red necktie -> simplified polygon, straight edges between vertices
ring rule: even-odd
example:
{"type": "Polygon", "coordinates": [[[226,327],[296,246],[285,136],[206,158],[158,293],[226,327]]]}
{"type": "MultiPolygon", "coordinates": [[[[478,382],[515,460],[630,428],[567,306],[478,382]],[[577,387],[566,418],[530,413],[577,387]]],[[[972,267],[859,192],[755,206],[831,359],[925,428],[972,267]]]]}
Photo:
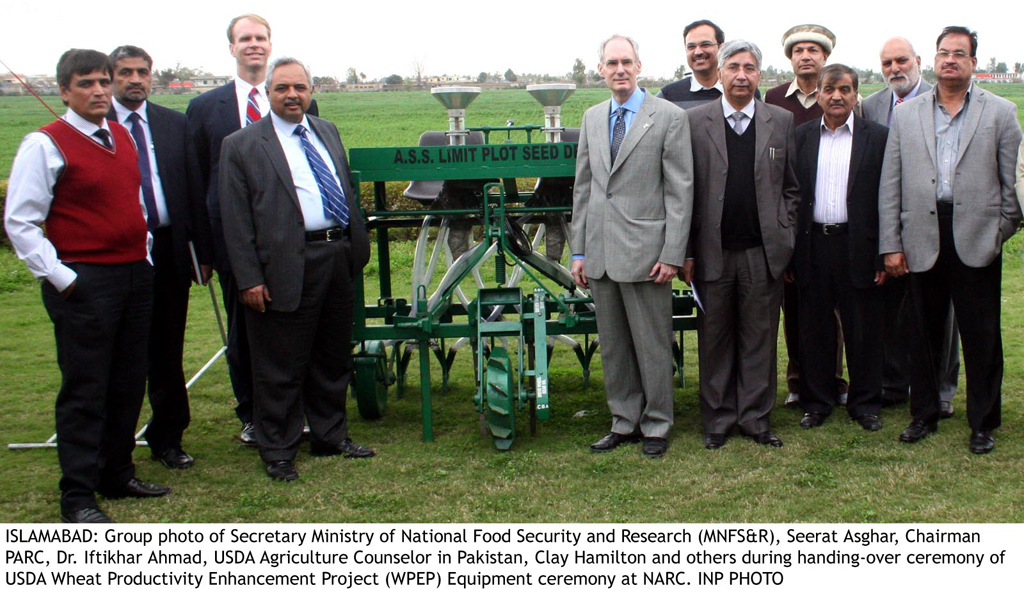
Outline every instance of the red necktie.
{"type": "Polygon", "coordinates": [[[261,119],[261,113],[256,101],[257,89],[253,86],[248,96],[248,100],[246,110],[246,126],[247,126],[261,119]]]}

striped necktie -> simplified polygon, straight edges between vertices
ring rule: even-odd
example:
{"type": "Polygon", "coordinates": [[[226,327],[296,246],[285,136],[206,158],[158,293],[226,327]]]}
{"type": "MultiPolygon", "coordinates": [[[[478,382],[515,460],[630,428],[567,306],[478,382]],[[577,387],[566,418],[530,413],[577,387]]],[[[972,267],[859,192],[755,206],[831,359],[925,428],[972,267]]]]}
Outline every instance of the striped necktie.
{"type": "Polygon", "coordinates": [[[138,151],[138,163],[141,176],[141,185],[144,203],[147,211],[147,223],[150,231],[154,230],[161,224],[155,200],[155,196],[151,173],[151,166],[149,156],[149,145],[144,131],[142,127],[141,118],[137,112],[132,112],[128,119],[131,123],[131,133],[135,141],[138,151]]]}
{"type": "Polygon", "coordinates": [[[626,109],[623,107],[619,107],[616,111],[617,117],[614,126],[611,147],[611,160],[613,164],[625,135],[625,119],[624,117],[626,109]]]}
{"type": "Polygon", "coordinates": [[[261,119],[261,113],[256,98],[258,94],[257,90],[254,86],[248,96],[246,111],[246,127],[261,119]]]}
{"type": "Polygon", "coordinates": [[[293,132],[300,136],[302,146],[321,194],[325,217],[335,219],[343,228],[347,228],[349,221],[349,212],[344,193],[337,180],[334,176],[318,151],[309,139],[306,128],[301,125],[297,125],[293,132]]]}

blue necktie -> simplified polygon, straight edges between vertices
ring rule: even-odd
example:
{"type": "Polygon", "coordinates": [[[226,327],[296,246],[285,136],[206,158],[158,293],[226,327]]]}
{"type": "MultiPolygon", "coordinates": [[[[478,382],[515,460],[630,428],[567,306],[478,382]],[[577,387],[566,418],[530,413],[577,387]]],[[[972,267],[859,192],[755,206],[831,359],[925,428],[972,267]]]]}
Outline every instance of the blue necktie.
{"type": "Polygon", "coordinates": [[[138,149],[138,164],[141,176],[141,185],[144,203],[147,211],[147,226],[151,232],[159,226],[159,217],[156,206],[154,189],[152,183],[149,154],[149,146],[141,122],[141,118],[138,113],[132,112],[128,119],[131,123],[131,133],[138,149]]]}
{"type": "Polygon", "coordinates": [[[300,136],[301,143],[321,194],[325,217],[335,219],[343,228],[347,228],[349,221],[349,212],[344,193],[335,177],[330,170],[320,154],[310,141],[307,134],[307,129],[301,125],[297,125],[293,131],[300,136]]]}
{"type": "Polygon", "coordinates": [[[617,118],[613,130],[613,134],[611,146],[611,160],[613,164],[625,135],[625,121],[624,117],[625,113],[625,108],[621,107],[616,110],[617,118]]]}

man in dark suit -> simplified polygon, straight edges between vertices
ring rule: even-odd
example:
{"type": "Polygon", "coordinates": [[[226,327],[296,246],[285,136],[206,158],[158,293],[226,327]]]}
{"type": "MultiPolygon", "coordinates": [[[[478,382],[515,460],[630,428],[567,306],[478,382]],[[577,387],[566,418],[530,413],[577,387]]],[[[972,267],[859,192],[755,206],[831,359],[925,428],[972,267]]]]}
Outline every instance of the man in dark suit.
{"type": "Polygon", "coordinates": [[[114,65],[113,104],[107,117],[130,130],[138,148],[144,200],[147,204],[148,224],[153,235],[154,291],[153,313],[149,339],[148,388],[152,412],[145,436],[154,458],[170,468],[183,469],[193,465],[193,459],[182,447],[182,436],[190,421],[188,398],[182,366],[182,358],[190,288],[193,278],[204,284],[211,273],[212,251],[206,207],[196,189],[195,161],[191,145],[186,140],[187,120],[184,114],[147,101],[152,81],[152,59],[143,49],[133,46],[120,46],[109,55],[114,65]],[[200,271],[194,273],[189,242],[194,243],[200,271]]]}
{"type": "MultiPolygon", "coordinates": [[[[236,80],[201,95],[191,101],[187,109],[189,132],[194,144],[200,172],[200,183],[206,200],[214,246],[214,266],[218,274],[228,321],[228,336],[227,357],[231,382],[237,402],[236,413],[243,426],[239,439],[246,445],[256,445],[252,420],[252,368],[242,307],[238,300],[239,292],[224,245],[218,187],[221,144],[227,136],[265,116],[270,108],[265,89],[267,66],[272,47],[270,26],[266,20],[256,14],[245,14],[232,19],[227,30],[230,51],[237,61],[236,80]]],[[[315,99],[307,113],[318,116],[315,99]]]]}
{"type": "Polygon", "coordinates": [[[799,208],[797,244],[793,262],[800,307],[800,360],[802,364],[799,397],[805,414],[800,423],[805,430],[822,425],[840,400],[834,380],[835,312],[838,307],[844,331],[850,385],[846,407],[851,417],[869,432],[881,429],[882,371],[881,330],[877,324],[882,314],[881,286],[887,280],[878,250],[878,190],[888,128],[853,115],[858,95],[858,74],[844,64],[826,66],[819,75],[817,99],[824,116],[796,128],[797,172],[802,198],[799,208]]]}
{"type": "Polygon", "coordinates": [[[725,43],[719,54],[724,94],[721,99],[688,111],[693,151],[695,187],[690,246],[681,279],[692,284],[704,307],[698,313],[698,344],[700,368],[700,397],[705,448],[719,449],[735,427],[762,445],[781,447],[783,442],[771,431],[769,418],[776,396],[776,342],[784,273],[793,254],[798,190],[793,165],[795,154],[793,116],[785,110],[756,100],[753,94],[760,80],[761,54],[756,45],[739,39],[725,43]]]}
{"type": "Polygon", "coordinates": [[[311,100],[312,82],[308,69],[298,60],[283,58],[273,65],[267,82],[272,110],[270,116],[224,140],[220,192],[226,247],[245,308],[254,372],[254,421],[260,453],[270,478],[291,481],[298,477],[293,463],[302,434],[303,414],[309,422],[313,454],[361,458],[374,456],[374,451],[349,440],[345,400],[352,373],[351,340],[353,320],[353,281],[370,257],[368,234],[359,210],[343,145],[333,123],[305,114],[311,100]]]}

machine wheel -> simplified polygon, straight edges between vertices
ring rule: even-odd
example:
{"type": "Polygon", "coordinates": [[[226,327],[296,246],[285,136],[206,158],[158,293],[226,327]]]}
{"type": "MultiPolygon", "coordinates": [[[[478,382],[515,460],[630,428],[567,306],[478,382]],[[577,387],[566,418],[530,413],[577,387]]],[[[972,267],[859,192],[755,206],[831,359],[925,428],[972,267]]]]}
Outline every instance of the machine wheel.
{"type": "Polygon", "coordinates": [[[503,450],[509,449],[514,439],[515,427],[514,413],[515,409],[514,382],[512,368],[509,355],[503,347],[496,346],[491,349],[487,362],[484,379],[486,404],[484,412],[486,416],[488,428],[498,449],[503,450]]]}
{"type": "Polygon", "coordinates": [[[355,378],[354,385],[358,408],[361,418],[368,420],[380,419],[385,414],[387,394],[387,386],[394,382],[394,376],[388,369],[386,349],[382,341],[367,341],[365,345],[365,350],[354,356],[355,378]]]}

